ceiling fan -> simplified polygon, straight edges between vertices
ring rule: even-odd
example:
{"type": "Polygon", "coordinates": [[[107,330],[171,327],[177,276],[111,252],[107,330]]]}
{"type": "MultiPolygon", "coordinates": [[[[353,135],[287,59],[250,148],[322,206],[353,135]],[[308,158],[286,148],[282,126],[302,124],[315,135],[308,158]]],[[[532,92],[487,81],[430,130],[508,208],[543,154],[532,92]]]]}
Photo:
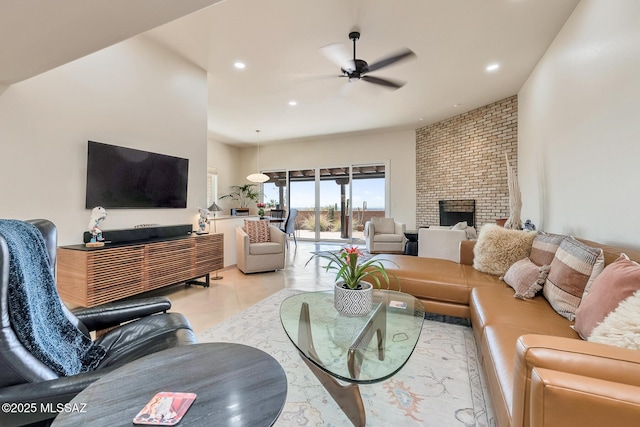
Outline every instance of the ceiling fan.
{"type": "Polygon", "coordinates": [[[349,38],[353,43],[353,58],[350,57],[343,44],[338,43],[323,47],[321,50],[328,58],[340,66],[342,74],[338,77],[347,77],[350,82],[361,80],[380,85],[393,89],[398,89],[406,83],[368,75],[368,73],[378,70],[403,60],[410,59],[416,56],[414,52],[407,48],[401,50],[394,54],[379,60],[370,65],[365,60],[357,59],[356,52],[356,43],[360,36],[360,32],[356,31],[349,32],[349,38]]]}

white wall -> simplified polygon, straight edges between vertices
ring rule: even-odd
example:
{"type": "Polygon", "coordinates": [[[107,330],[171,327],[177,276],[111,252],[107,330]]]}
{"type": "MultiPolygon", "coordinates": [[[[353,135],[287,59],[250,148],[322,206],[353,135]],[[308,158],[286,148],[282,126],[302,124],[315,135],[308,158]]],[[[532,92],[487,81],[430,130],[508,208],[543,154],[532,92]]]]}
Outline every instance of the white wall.
{"type": "MultiPolygon", "coordinates": [[[[335,136],[265,145],[261,143],[260,154],[260,169],[265,170],[285,170],[289,168],[299,168],[332,167],[350,164],[388,163],[387,179],[389,184],[388,205],[389,215],[406,224],[407,229],[415,228],[416,196],[416,180],[415,175],[416,165],[415,130],[402,130],[367,134],[335,136]]],[[[243,172],[239,177],[245,177],[257,169],[256,148],[246,148],[241,150],[243,172]]]]}
{"type": "MultiPolygon", "coordinates": [[[[244,184],[245,180],[244,178],[240,152],[241,148],[210,140],[208,142],[208,167],[216,169],[218,178],[218,197],[227,194],[231,191],[230,187],[234,185],[244,184]]],[[[217,200],[218,205],[226,211],[219,214],[230,214],[229,209],[233,207],[238,207],[230,199],[217,200]]]]}
{"type": "Polygon", "coordinates": [[[207,120],[207,93],[205,72],[141,37],[136,37],[10,87],[0,94],[0,197],[2,201],[0,217],[22,219],[41,217],[50,219],[58,225],[60,245],[80,243],[89,221],[90,211],[85,209],[86,157],[87,139],[171,155],[190,159],[189,172],[188,205],[186,209],[108,210],[108,218],[101,224],[104,229],[128,228],[141,223],[175,224],[197,222],[197,207],[206,204],[207,120]]]}
{"type": "Polygon", "coordinates": [[[604,243],[619,244],[640,248],[640,172],[640,118],[640,0],[582,0],[519,93],[519,178],[523,199],[523,218],[530,218],[546,231],[571,234],[604,243]]]}

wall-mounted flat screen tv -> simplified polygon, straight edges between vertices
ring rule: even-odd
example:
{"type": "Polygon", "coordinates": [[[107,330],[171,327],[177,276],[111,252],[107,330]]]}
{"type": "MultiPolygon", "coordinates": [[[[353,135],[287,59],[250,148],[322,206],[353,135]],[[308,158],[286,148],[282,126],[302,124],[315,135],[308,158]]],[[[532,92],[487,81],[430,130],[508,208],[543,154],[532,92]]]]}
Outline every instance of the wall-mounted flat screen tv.
{"type": "Polygon", "coordinates": [[[187,208],[187,188],[189,160],[181,158],[134,149],[116,146],[97,142],[88,141],[88,150],[86,198],[86,208],[91,209],[97,206],[101,206],[105,208],[187,208]]]}

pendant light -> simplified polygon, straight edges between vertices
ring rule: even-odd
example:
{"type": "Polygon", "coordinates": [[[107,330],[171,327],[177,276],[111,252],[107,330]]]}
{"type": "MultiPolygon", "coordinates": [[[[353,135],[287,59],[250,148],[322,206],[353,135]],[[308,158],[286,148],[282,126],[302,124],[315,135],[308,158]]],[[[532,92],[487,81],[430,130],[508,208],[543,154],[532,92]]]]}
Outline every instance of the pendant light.
{"type": "Polygon", "coordinates": [[[258,172],[250,174],[246,178],[248,181],[256,183],[263,183],[269,180],[270,178],[269,176],[260,172],[260,130],[256,130],[257,144],[257,156],[258,172]]]}

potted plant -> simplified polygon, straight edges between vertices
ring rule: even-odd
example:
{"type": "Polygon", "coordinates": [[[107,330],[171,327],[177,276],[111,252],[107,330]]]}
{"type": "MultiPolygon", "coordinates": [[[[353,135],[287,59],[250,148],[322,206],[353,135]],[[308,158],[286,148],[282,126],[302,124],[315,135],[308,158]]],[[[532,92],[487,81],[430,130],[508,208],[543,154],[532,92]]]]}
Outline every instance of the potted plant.
{"type": "Polygon", "coordinates": [[[257,203],[258,213],[258,214],[262,220],[263,219],[265,214],[264,208],[266,207],[266,204],[262,203],[257,203]]]}
{"type": "Polygon", "coordinates": [[[334,306],[338,312],[350,317],[362,316],[368,314],[371,310],[373,285],[363,279],[372,280],[379,289],[381,285],[381,281],[375,273],[379,273],[388,288],[390,282],[388,274],[382,262],[388,260],[372,259],[362,262],[363,253],[356,247],[342,248],[339,252],[323,252],[313,255],[305,265],[315,258],[323,258],[329,260],[328,264],[324,267],[326,271],[335,271],[336,275],[334,291],[334,306]]]}
{"type": "Polygon", "coordinates": [[[241,186],[232,186],[231,189],[234,190],[230,193],[219,197],[219,199],[224,199],[228,198],[235,201],[240,205],[236,212],[245,212],[245,214],[248,214],[250,202],[258,202],[260,196],[260,192],[255,188],[257,184],[250,184],[248,183],[241,186]]]}

